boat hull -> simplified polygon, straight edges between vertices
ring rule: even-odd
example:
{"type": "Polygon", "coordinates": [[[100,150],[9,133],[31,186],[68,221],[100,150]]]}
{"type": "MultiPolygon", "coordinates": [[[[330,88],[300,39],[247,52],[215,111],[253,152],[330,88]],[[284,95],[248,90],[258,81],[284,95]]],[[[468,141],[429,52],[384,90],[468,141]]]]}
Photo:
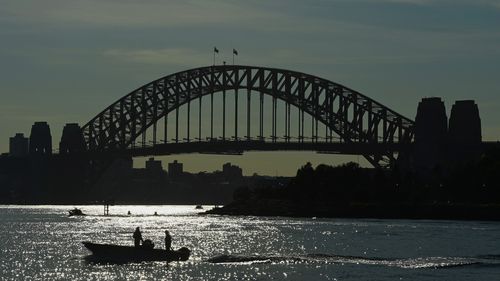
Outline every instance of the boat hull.
{"type": "Polygon", "coordinates": [[[83,242],[85,247],[93,253],[87,259],[91,261],[102,262],[113,262],[120,263],[150,261],[185,261],[189,259],[190,254],[190,250],[184,247],[174,251],[169,251],[161,249],[154,249],[142,247],[125,246],[106,244],[99,244],[88,242],[83,242]]]}
{"type": "Polygon", "coordinates": [[[86,214],[84,214],[80,209],[76,209],[76,208],[72,210],[67,211],[69,212],[69,215],[67,216],[86,216],[86,214]]]}

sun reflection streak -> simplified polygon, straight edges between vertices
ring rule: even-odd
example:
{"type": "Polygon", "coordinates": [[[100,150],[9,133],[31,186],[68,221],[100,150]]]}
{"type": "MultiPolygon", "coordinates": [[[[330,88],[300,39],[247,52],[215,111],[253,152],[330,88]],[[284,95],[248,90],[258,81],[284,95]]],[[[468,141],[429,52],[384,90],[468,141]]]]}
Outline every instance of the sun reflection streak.
{"type": "MultiPolygon", "coordinates": [[[[448,239],[439,240],[441,248],[446,247],[448,242],[451,249],[456,249],[456,245],[468,245],[464,241],[473,234],[485,236],[481,241],[496,241],[500,230],[499,225],[480,223],[446,223],[393,221],[321,219],[249,217],[199,216],[193,206],[111,206],[110,216],[104,216],[102,206],[84,206],[80,208],[89,216],[81,217],[68,217],[66,211],[76,206],[0,206],[0,238],[0,280],[182,280],[280,280],[284,278],[291,280],[349,280],[369,279],[373,276],[370,272],[385,272],[389,270],[399,273],[403,270],[422,270],[467,265],[475,261],[465,258],[454,258],[437,254],[438,247],[428,247],[417,240],[419,236],[436,240],[443,232],[448,239]],[[90,253],[79,242],[87,241],[125,245],[133,245],[132,234],[137,225],[142,228],[144,238],[153,240],[158,248],[163,248],[164,230],[169,230],[173,237],[173,248],[185,246],[193,251],[189,261],[166,264],[162,262],[116,265],[88,264],[82,258],[90,253]],[[223,255],[243,258],[242,262],[212,263],[206,260],[223,255]],[[464,237],[454,241],[450,237],[464,237]],[[420,258],[425,253],[428,257],[420,258]]],[[[472,252],[481,248],[481,244],[468,249],[472,252]]]]}

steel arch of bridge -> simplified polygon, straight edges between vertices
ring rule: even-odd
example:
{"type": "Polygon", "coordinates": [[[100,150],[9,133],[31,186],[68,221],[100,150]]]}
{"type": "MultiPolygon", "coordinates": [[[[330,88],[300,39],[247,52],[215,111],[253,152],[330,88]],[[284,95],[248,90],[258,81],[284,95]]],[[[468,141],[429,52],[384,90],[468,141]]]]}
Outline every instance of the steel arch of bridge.
{"type": "MultiPolygon", "coordinates": [[[[154,125],[154,134],[156,134],[156,122],[175,109],[177,117],[179,107],[194,100],[199,99],[206,95],[212,95],[212,117],[213,115],[213,93],[223,92],[224,96],[223,110],[225,119],[225,96],[227,91],[247,90],[247,140],[250,140],[250,92],[255,91],[260,92],[260,133],[259,138],[263,139],[263,95],[270,95],[273,101],[272,142],[276,142],[276,100],[285,100],[288,119],[284,130],[290,132],[290,105],[297,107],[303,123],[305,112],[337,134],[345,143],[364,143],[368,144],[387,143],[408,144],[412,142],[414,133],[414,122],[366,96],[358,92],[331,81],[307,74],[289,70],[261,67],[237,65],[218,65],[192,69],[169,75],[146,84],[118,100],[96,116],[82,128],[87,148],[91,152],[120,150],[130,148],[141,134],[144,142],[146,129],[154,125]]],[[[384,153],[362,154],[375,168],[394,163],[396,159],[393,150],[384,153]]],[[[213,116],[210,140],[213,140],[213,116]]],[[[176,138],[178,142],[178,129],[176,125],[176,138]]],[[[226,139],[224,126],[222,139],[226,139]]],[[[298,142],[305,140],[299,136],[298,142]]],[[[236,132],[238,124],[235,120],[236,132]]],[[[302,123],[302,137],[304,128],[302,123]]],[[[286,141],[291,142],[289,137],[286,141]]]]}

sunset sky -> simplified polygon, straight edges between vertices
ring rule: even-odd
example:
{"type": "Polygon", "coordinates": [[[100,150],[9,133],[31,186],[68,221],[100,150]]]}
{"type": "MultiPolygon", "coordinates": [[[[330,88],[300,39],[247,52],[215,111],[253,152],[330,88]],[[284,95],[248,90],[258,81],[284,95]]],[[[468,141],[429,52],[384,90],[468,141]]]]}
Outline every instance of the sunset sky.
{"type": "MultiPolygon", "coordinates": [[[[220,51],[218,62],[231,61],[231,49],[236,48],[239,52],[236,63],[296,70],[322,77],[356,90],[414,120],[418,101],[424,97],[439,96],[445,100],[448,114],[455,100],[475,99],[482,117],[483,140],[500,140],[500,0],[334,0],[330,1],[266,0],[257,1],[215,0],[0,0],[0,152],[8,152],[8,138],[19,132],[28,135],[34,121],[47,121],[51,126],[54,148],[57,148],[64,123],[76,122],[83,125],[107,106],[142,85],[163,76],[183,70],[212,64],[212,50],[215,45],[220,51]]],[[[334,164],[348,160],[364,162],[360,158],[289,152],[285,153],[251,153],[241,156],[188,155],[164,157],[167,162],[178,158],[188,171],[221,169],[221,164],[228,161],[243,167],[245,174],[293,175],[298,167],[306,162],[334,164]]],[[[136,166],[142,166],[144,159],[139,159],[136,166]]]]}

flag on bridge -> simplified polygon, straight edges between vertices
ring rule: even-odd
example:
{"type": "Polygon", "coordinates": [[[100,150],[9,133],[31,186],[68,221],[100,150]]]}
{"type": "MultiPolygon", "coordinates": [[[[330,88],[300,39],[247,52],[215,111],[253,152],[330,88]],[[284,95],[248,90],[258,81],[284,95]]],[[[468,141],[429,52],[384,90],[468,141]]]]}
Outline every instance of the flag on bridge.
{"type": "Polygon", "coordinates": [[[219,51],[216,46],[215,48],[214,46],[213,51],[213,65],[215,65],[215,59],[216,53],[219,53],[219,51]]]}
{"type": "Polygon", "coordinates": [[[233,66],[234,64],[234,59],[235,61],[234,57],[236,55],[237,56],[238,55],[238,51],[237,50],[233,48],[233,53],[232,51],[233,55],[232,53],[233,66]]]}

